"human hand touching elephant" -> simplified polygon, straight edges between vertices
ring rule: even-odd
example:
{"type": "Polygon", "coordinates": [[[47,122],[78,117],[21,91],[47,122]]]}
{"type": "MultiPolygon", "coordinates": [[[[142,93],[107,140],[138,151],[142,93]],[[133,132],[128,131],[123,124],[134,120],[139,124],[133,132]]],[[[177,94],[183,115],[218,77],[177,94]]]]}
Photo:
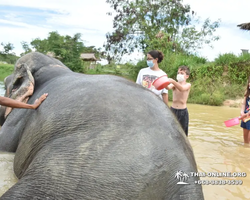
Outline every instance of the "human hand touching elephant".
{"type": "Polygon", "coordinates": [[[43,101],[47,98],[48,94],[49,93],[43,93],[45,94],[41,95],[41,97],[35,100],[34,104],[32,105],[33,107],[31,108],[35,109],[39,107],[43,101]]]}
{"type": "Polygon", "coordinates": [[[33,103],[35,104],[29,104],[18,101],[7,97],[0,97],[0,105],[13,108],[19,108],[34,109],[38,108],[43,101],[45,100],[48,95],[48,93],[44,93],[40,98],[36,99],[37,100],[33,103]]]}

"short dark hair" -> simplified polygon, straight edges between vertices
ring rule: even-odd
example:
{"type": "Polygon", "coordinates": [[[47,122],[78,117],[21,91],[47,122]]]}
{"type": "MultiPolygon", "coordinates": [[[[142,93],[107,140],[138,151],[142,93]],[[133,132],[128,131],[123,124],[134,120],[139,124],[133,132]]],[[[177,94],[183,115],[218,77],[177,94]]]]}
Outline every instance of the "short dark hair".
{"type": "Polygon", "coordinates": [[[148,54],[150,54],[154,59],[158,58],[158,61],[157,62],[159,63],[163,60],[164,56],[162,52],[157,50],[151,50],[153,51],[149,51],[148,54]]]}
{"type": "Polygon", "coordinates": [[[181,66],[177,69],[181,69],[179,70],[183,71],[188,75],[190,75],[190,71],[188,67],[186,66],[181,66]]]}

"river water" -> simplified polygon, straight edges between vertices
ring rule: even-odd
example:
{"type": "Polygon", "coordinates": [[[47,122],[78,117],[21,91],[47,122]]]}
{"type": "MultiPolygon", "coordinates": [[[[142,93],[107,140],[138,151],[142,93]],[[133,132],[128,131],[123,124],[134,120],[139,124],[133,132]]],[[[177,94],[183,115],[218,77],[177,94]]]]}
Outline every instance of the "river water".
{"type": "MultiPolygon", "coordinates": [[[[222,200],[237,200],[250,199],[250,146],[243,143],[242,129],[239,126],[225,127],[223,121],[239,116],[240,110],[239,108],[207,106],[194,104],[188,104],[189,114],[190,114],[189,139],[193,149],[198,168],[198,172],[208,175],[212,173],[217,173],[221,172],[224,173],[229,172],[232,174],[235,172],[245,173],[247,177],[201,177],[201,180],[210,181],[210,185],[204,185],[202,186],[205,198],[205,200],[213,200],[217,199],[222,200]],[[243,181],[242,185],[228,185],[230,180],[241,180],[243,181]],[[227,185],[212,185],[213,180],[218,181],[223,180],[227,181],[227,185]]],[[[0,153],[0,196],[17,181],[13,172],[13,162],[14,154],[8,153],[0,153]]],[[[0,81],[0,95],[4,94],[2,83],[0,81]]]]}

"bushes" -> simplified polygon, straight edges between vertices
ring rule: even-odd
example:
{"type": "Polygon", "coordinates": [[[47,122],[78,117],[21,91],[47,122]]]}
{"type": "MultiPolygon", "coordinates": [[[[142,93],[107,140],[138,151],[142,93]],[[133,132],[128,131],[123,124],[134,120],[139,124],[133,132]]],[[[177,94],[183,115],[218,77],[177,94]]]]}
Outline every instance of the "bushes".
{"type": "Polygon", "coordinates": [[[222,86],[224,95],[225,97],[225,99],[230,99],[243,98],[243,94],[244,94],[246,88],[246,84],[224,84],[224,86],[222,86]]]}
{"type": "Polygon", "coordinates": [[[204,93],[200,96],[198,96],[198,101],[194,103],[196,103],[210,105],[218,106],[222,105],[222,104],[224,100],[224,96],[221,92],[220,94],[219,91],[216,91],[212,94],[214,95],[211,95],[204,93]]]}
{"type": "Polygon", "coordinates": [[[222,104],[225,99],[225,95],[223,91],[223,88],[222,79],[215,79],[213,80],[209,77],[203,77],[205,78],[198,79],[192,82],[192,85],[188,101],[190,103],[194,103],[208,105],[213,105],[217,106],[222,105],[222,104]]]}
{"type": "Polygon", "coordinates": [[[180,53],[167,52],[164,56],[164,60],[160,63],[159,67],[168,74],[169,77],[174,78],[176,77],[177,71],[180,66],[184,65],[189,67],[190,71],[191,71],[195,68],[206,63],[207,62],[205,58],[200,57],[193,55],[182,54],[180,53]]]}
{"type": "Polygon", "coordinates": [[[228,68],[228,77],[232,83],[239,84],[246,84],[249,76],[250,76],[250,59],[249,61],[234,63],[230,64],[227,68],[228,68]]]}
{"type": "Polygon", "coordinates": [[[247,79],[250,74],[250,54],[241,54],[241,55],[237,57],[237,56],[231,53],[226,53],[228,54],[219,55],[219,57],[215,59],[215,65],[221,65],[224,67],[224,71],[231,83],[236,84],[246,84],[247,79]]]}
{"type": "MultiPolygon", "coordinates": [[[[160,66],[168,75],[170,77],[175,79],[177,70],[179,66],[184,65],[189,66],[191,73],[188,82],[191,82],[192,85],[188,101],[190,103],[195,103],[200,104],[220,106],[227,99],[232,99],[241,97],[244,92],[248,76],[250,75],[250,54],[246,54],[238,56],[230,53],[225,54],[220,56],[213,62],[208,62],[204,59],[197,56],[190,56],[182,54],[172,54],[174,53],[165,55],[165,59],[160,66]]],[[[172,100],[172,91],[169,91],[169,99],[172,100]]]]}
{"type": "MultiPolygon", "coordinates": [[[[250,75],[250,56],[246,55],[236,56],[232,54],[227,54],[221,55],[213,62],[209,62],[204,58],[196,56],[170,52],[166,51],[164,56],[164,60],[160,63],[159,67],[168,74],[169,77],[176,79],[176,74],[179,66],[184,65],[189,66],[191,73],[188,80],[192,85],[188,101],[188,103],[195,103],[200,104],[220,106],[226,99],[241,98],[246,86],[247,77],[250,75]]],[[[145,59],[140,61],[136,65],[129,63],[123,64],[119,64],[119,68],[114,64],[103,66],[90,73],[98,73],[119,75],[129,79],[135,81],[138,74],[139,70],[147,66],[145,59]]],[[[169,91],[169,100],[172,101],[172,91],[169,91]]]]}
{"type": "Polygon", "coordinates": [[[197,79],[203,79],[204,77],[208,77],[212,79],[212,80],[216,78],[221,77],[223,73],[223,67],[221,66],[216,66],[212,63],[208,63],[208,64],[201,65],[203,66],[193,68],[190,75],[190,80],[195,81],[197,79]]]}
{"type": "MultiPolygon", "coordinates": [[[[188,103],[193,103],[209,105],[215,105],[217,106],[222,105],[223,101],[227,99],[242,98],[246,85],[247,79],[250,74],[250,54],[246,54],[238,56],[230,53],[221,55],[213,62],[209,62],[204,58],[193,55],[189,55],[178,53],[174,53],[170,51],[165,51],[164,60],[159,65],[161,69],[167,73],[169,77],[176,79],[176,74],[179,66],[184,65],[188,66],[190,68],[191,74],[188,80],[192,85],[188,101],[188,103]]],[[[111,74],[121,76],[131,80],[136,81],[137,76],[140,69],[147,67],[146,59],[140,61],[135,65],[131,63],[121,64],[116,64],[114,63],[104,66],[97,64],[94,69],[88,69],[87,67],[89,64],[85,62],[80,63],[78,70],[87,74],[111,74]]],[[[3,64],[0,67],[0,80],[3,80],[7,76],[12,73],[14,66],[3,64]]],[[[172,101],[172,91],[169,91],[169,100],[172,101]]]]}
{"type": "Polygon", "coordinates": [[[215,65],[224,65],[222,66],[227,65],[227,66],[230,65],[232,63],[236,63],[238,61],[238,57],[232,53],[227,53],[225,54],[219,54],[218,58],[215,59],[215,65]]]}
{"type": "Polygon", "coordinates": [[[9,64],[13,64],[20,58],[18,56],[11,54],[0,54],[0,61],[5,62],[7,62],[9,64]]]}
{"type": "Polygon", "coordinates": [[[146,60],[142,60],[140,61],[135,65],[130,64],[129,67],[130,65],[129,70],[130,68],[129,73],[129,79],[134,80],[132,81],[136,81],[137,76],[140,70],[141,69],[147,67],[147,63],[146,60]]]}

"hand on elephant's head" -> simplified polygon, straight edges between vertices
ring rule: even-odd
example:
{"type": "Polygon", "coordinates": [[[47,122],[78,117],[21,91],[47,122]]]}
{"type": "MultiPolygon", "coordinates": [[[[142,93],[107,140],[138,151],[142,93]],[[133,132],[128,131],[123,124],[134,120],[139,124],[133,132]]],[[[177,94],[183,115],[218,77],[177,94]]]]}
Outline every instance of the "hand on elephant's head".
{"type": "MultiPolygon", "coordinates": [[[[28,103],[29,99],[34,95],[35,88],[36,86],[36,92],[40,90],[37,88],[43,88],[43,85],[55,78],[62,75],[62,74],[73,73],[71,70],[58,60],[38,52],[32,52],[25,55],[17,60],[13,74],[5,78],[5,87],[6,91],[5,96],[6,97],[16,100],[23,103],[28,103]]],[[[0,124],[3,124],[8,115],[11,113],[12,109],[11,107],[0,107],[0,124]]],[[[36,109],[46,97],[46,95],[41,96],[34,104],[30,104],[31,108],[36,109]]]]}
{"type": "Polygon", "coordinates": [[[43,94],[38,100],[37,98],[34,104],[33,103],[34,109],[35,109],[39,107],[43,101],[47,98],[48,94],[49,93],[47,93],[43,94]]]}
{"type": "MultiPolygon", "coordinates": [[[[5,79],[5,84],[6,92],[5,97],[9,97],[10,98],[21,102],[26,103],[28,102],[29,98],[33,94],[34,90],[34,86],[35,82],[31,72],[29,68],[26,64],[22,63],[20,64],[16,64],[15,70],[14,73],[5,79]]],[[[12,110],[12,107],[7,107],[4,115],[5,119],[12,110]]]]}

